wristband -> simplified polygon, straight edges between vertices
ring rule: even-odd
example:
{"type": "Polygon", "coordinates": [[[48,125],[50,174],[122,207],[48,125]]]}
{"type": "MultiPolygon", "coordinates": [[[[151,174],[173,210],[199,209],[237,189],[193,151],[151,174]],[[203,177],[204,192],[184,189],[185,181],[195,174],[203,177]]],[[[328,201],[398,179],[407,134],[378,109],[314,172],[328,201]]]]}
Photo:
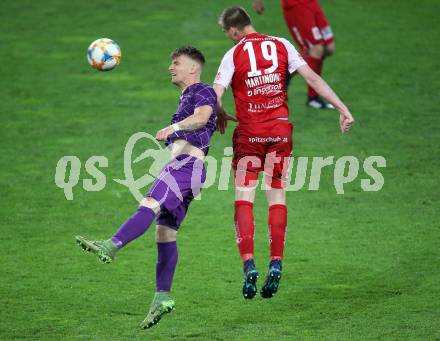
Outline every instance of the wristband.
{"type": "Polygon", "coordinates": [[[178,124],[179,123],[175,123],[170,126],[173,128],[175,132],[181,130],[178,124]]]}

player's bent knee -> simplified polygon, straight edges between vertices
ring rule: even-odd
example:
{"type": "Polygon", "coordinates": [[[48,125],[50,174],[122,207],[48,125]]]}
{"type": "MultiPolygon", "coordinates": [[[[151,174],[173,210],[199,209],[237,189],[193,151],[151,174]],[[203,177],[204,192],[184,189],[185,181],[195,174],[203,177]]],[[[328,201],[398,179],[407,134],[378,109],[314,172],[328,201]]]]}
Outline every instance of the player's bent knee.
{"type": "Polygon", "coordinates": [[[169,227],[162,225],[157,225],[156,230],[156,241],[160,243],[163,243],[176,241],[177,231],[169,227]]]}
{"type": "Polygon", "coordinates": [[[160,210],[160,206],[159,202],[155,199],[151,197],[146,197],[141,200],[140,205],[151,209],[157,214],[160,210]]]}
{"type": "Polygon", "coordinates": [[[320,45],[315,45],[309,48],[308,54],[312,57],[318,59],[322,59],[320,58],[324,57],[325,49],[324,45],[318,44],[320,45]]]}

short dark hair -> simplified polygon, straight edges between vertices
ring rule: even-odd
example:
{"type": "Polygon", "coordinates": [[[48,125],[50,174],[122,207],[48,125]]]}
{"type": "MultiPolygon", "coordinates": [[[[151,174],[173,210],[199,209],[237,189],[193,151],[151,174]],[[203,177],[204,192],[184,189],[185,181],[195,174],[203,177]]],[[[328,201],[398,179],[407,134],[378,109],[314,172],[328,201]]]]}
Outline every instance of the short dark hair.
{"type": "Polygon", "coordinates": [[[205,62],[205,58],[201,51],[194,47],[190,46],[185,46],[177,48],[172,52],[171,56],[171,59],[174,59],[182,55],[185,55],[194,60],[200,63],[202,67],[204,66],[205,62]]]}
{"type": "Polygon", "coordinates": [[[240,30],[247,26],[252,24],[250,17],[243,7],[238,6],[234,6],[225,9],[222,13],[219,19],[219,24],[224,28],[222,29],[229,30],[232,26],[240,30]]]}

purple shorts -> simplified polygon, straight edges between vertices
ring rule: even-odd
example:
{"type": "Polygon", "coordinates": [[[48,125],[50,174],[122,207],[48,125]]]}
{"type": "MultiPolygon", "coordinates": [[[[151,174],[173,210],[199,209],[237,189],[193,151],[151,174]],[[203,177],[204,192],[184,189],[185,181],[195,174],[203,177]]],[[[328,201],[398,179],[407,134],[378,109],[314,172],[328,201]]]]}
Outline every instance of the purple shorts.
{"type": "Polygon", "coordinates": [[[186,214],[191,201],[200,193],[202,186],[206,179],[206,172],[203,161],[195,157],[185,154],[181,154],[167,164],[163,168],[147,194],[147,197],[151,197],[159,202],[161,209],[156,221],[158,225],[164,225],[173,229],[178,230],[186,214]]]}

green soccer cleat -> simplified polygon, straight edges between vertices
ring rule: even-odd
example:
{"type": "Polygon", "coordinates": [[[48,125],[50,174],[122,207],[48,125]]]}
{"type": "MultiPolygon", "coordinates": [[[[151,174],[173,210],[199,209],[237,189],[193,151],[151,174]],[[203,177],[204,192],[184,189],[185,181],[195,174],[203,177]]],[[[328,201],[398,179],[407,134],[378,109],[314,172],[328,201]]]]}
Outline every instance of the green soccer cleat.
{"type": "Polygon", "coordinates": [[[263,298],[271,298],[277,292],[282,273],[280,269],[275,268],[271,268],[267,276],[260,293],[263,298]]]}
{"type": "Polygon", "coordinates": [[[104,263],[111,263],[114,259],[117,251],[117,247],[109,240],[96,240],[98,241],[89,240],[81,236],[76,236],[75,238],[77,243],[84,251],[91,252],[97,254],[100,261],[104,263]]]}
{"type": "Polygon", "coordinates": [[[256,283],[259,276],[259,274],[257,270],[253,269],[248,271],[245,275],[242,292],[245,299],[250,299],[254,298],[257,292],[257,290],[256,283]]]}
{"type": "Polygon", "coordinates": [[[165,314],[172,312],[175,308],[175,303],[171,298],[170,300],[162,301],[157,303],[153,303],[145,319],[141,322],[140,327],[143,329],[148,329],[152,327],[158,323],[165,314]]]}

